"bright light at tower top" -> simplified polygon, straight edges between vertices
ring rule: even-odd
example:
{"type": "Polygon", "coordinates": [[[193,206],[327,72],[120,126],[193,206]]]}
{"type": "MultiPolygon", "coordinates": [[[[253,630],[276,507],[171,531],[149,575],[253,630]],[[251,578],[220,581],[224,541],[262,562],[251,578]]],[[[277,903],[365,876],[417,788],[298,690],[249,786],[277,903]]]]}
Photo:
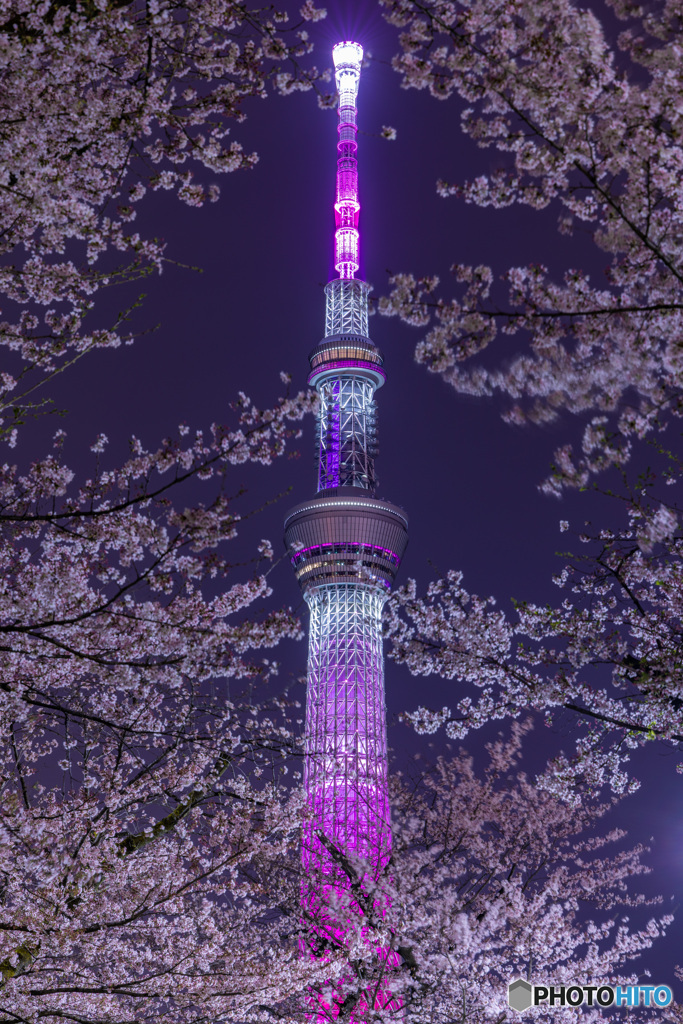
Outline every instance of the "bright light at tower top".
{"type": "Polygon", "coordinates": [[[350,41],[344,41],[335,45],[333,49],[333,59],[336,69],[343,65],[351,65],[356,66],[359,74],[363,57],[363,49],[360,44],[350,41]]]}
{"type": "Polygon", "coordinates": [[[350,41],[344,41],[335,45],[333,49],[333,59],[335,67],[335,77],[337,90],[340,98],[340,105],[354,105],[358,87],[364,50],[360,44],[350,41]]]}

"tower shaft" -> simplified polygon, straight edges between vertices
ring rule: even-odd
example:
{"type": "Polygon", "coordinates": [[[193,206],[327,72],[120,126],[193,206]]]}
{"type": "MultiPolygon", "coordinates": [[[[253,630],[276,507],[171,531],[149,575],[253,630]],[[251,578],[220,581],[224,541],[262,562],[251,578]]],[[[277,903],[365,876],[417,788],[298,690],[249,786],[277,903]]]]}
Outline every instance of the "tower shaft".
{"type": "Polygon", "coordinates": [[[311,815],[304,833],[302,857],[307,880],[304,902],[316,921],[316,929],[343,936],[344,926],[328,908],[330,893],[348,888],[334,853],[361,858],[375,876],[389,860],[391,839],[387,778],[387,744],[381,621],[382,611],[407,543],[407,518],[400,508],[375,496],[377,441],[375,391],[384,384],[383,357],[368,335],[368,284],[355,278],[359,265],[356,103],[363,48],[353,42],[339,43],[333,50],[339,99],[339,131],[335,218],[335,267],[339,276],[326,285],[325,336],[310,354],[310,381],[320,398],[317,433],[317,496],[291,510],[285,522],[285,542],[310,612],[305,752],[305,783],[311,815]]]}

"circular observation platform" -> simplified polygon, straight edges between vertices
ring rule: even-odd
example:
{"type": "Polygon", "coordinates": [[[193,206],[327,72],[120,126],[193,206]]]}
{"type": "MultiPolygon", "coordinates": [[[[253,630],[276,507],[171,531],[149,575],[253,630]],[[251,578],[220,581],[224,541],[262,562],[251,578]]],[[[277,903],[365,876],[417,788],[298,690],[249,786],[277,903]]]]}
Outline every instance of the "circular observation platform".
{"type": "Polygon", "coordinates": [[[315,498],[300,504],[290,511],[285,520],[285,542],[298,580],[303,590],[329,583],[373,583],[388,590],[395,577],[408,542],[408,519],[403,510],[385,501],[374,498],[359,488],[339,488],[326,492],[322,492],[315,498]]]}

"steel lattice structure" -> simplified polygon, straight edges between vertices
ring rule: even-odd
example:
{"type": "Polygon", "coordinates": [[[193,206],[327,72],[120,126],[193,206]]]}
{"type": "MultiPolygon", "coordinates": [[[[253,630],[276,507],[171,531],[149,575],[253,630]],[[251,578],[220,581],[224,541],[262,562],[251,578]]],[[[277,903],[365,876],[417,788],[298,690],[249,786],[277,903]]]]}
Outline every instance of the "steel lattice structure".
{"type": "MultiPolygon", "coordinates": [[[[310,612],[308,687],[308,733],[314,741],[309,747],[306,769],[306,788],[313,805],[320,809],[320,817],[315,823],[336,846],[369,859],[388,857],[390,840],[386,769],[387,762],[381,620],[384,595],[371,586],[350,586],[345,582],[314,587],[309,600],[310,612]]],[[[310,846],[303,851],[305,868],[314,872],[318,867],[314,850],[310,846]]]]}
{"type": "Polygon", "coordinates": [[[338,279],[330,282],[325,286],[326,300],[326,314],[325,335],[330,336],[349,334],[368,337],[367,298],[370,288],[366,282],[346,279],[338,279]]]}
{"type": "Polygon", "coordinates": [[[319,462],[318,489],[323,490],[343,485],[374,489],[374,457],[376,453],[376,409],[374,399],[374,387],[371,381],[357,377],[327,378],[319,387],[320,404],[319,421],[319,462]]]}
{"type": "Polygon", "coordinates": [[[374,462],[377,452],[375,391],[384,384],[383,356],[368,336],[368,284],[354,278],[359,269],[358,184],[356,153],[356,102],[363,50],[356,42],[343,42],[333,48],[339,103],[339,133],[336,199],[335,267],[339,277],[326,285],[325,336],[310,355],[310,383],[320,394],[317,440],[318,496],[292,509],[285,522],[285,542],[310,611],[305,760],[305,784],[312,815],[303,839],[303,862],[309,882],[303,898],[319,929],[343,934],[343,928],[327,908],[330,893],[344,884],[329,848],[362,858],[372,873],[381,870],[389,859],[391,838],[387,782],[387,745],[381,624],[382,610],[407,544],[407,519],[401,509],[375,496],[376,479],[374,462]]]}

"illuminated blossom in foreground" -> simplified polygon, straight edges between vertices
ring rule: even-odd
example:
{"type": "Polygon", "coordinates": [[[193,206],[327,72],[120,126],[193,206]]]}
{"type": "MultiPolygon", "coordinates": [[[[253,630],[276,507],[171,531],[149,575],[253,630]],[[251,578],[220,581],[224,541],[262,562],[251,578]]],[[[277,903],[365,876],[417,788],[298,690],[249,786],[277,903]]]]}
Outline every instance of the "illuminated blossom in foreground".
{"type": "Polygon", "coordinates": [[[579,231],[605,254],[608,265],[603,282],[594,282],[584,268],[569,266],[559,281],[539,261],[527,266],[453,266],[454,295],[441,288],[438,279],[396,274],[391,293],[380,302],[381,312],[429,329],[416,348],[417,360],[462,393],[489,396],[501,392],[509,401],[506,416],[512,423],[548,423],[566,411],[588,415],[581,449],[559,448],[546,487],[553,494],[568,486],[581,486],[605,468],[628,462],[634,441],[654,433],[683,414],[683,174],[683,77],[678,4],[665,2],[653,8],[607,0],[608,15],[625,23],[612,45],[596,14],[567,0],[546,0],[524,5],[495,0],[382,0],[386,18],[399,29],[400,51],[393,61],[405,87],[428,91],[435,99],[463,101],[453,112],[465,132],[481,147],[497,150],[496,169],[468,181],[439,181],[438,194],[497,209],[516,204],[553,213],[561,234],[579,231]],[[499,340],[505,343],[502,361],[479,361],[478,355],[499,340]],[[521,342],[514,352],[510,335],[521,342]]]}

